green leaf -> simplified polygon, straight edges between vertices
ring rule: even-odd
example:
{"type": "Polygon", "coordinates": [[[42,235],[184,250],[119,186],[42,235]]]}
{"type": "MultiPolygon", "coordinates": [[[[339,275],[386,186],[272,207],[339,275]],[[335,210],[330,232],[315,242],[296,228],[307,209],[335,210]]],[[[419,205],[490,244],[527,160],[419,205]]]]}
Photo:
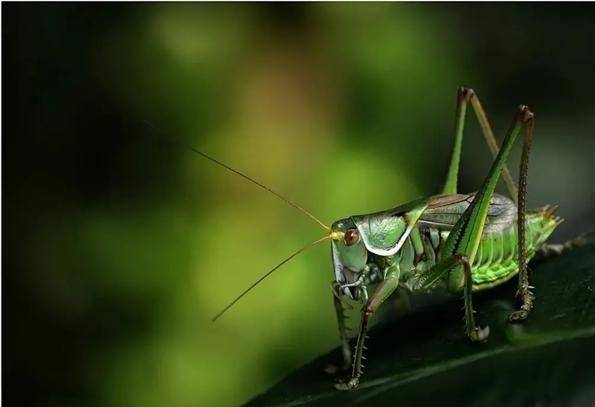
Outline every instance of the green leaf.
{"type": "Polygon", "coordinates": [[[535,287],[536,301],[534,309],[525,324],[508,324],[506,320],[514,305],[515,280],[498,288],[475,295],[475,307],[480,324],[490,326],[491,334],[486,344],[469,343],[463,332],[462,300],[434,296],[412,297],[414,311],[397,320],[380,325],[371,331],[368,345],[366,369],[358,390],[349,393],[333,389],[333,377],[324,372],[341,362],[338,349],[317,359],[294,372],[247,405],[254,406],[288,406],[311,405],[337,406],[362,405],[396,406],[431,405],[515,406],[536,405],[592,405],[595,398],[595,241],[591,236],[583,246],[569,250],[558,256],[552,256],[530,263],[531,281],[535,287]]]}

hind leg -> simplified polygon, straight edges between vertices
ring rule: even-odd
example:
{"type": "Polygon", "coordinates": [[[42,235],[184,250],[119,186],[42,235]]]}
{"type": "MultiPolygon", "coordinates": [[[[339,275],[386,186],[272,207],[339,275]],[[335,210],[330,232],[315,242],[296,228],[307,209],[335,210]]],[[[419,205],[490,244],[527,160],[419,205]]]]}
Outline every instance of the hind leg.
{"type": "MultiPolygon", "coordinates": [[[[457,194],[458,169],[459,171],[462,148],[463,135],[466,118],[468,104],[471,104],[487,144],[495,160],[499,152],[499,149],[486,114],[479,99],[473,89],[460,87],[457,93],[457,103],[455,119],[455,139],[450,161],[444,186],[442,192],[444,194],[457,194]]],[[[503,167],[503,177],[507,188],[513,200],[517,200],[517,190],[511,175],[506,165],[503,167]]]]}
{"type": "MultiPolygon", "coordinates": [[[[522,162],[521,186],[519,190],[519,196],[523,202],[518,206],[520,259],[519,296],[523,302],[520,311],[525,311],[525,317],[532,304],[532,300],[526,275],[525,230],[526,172],[530,144],[533,115],[526,106],[521,105],[497,155],[481,187],[476,194],[473,201],[459,219],[452,229],[445,244],[438,263],[428,275],[428,281],[435,279],[437,275],[448,273],[448,286],[450,290],[456,291],[464,287],[464,292],[466,304],[471,304],[471,269],[469,265],[473,264],[482,236],[487,215],[488,208],[496,186],[504,169],[513,145],[522,128],[526,129],[524,153],[525,158],[522,162]],[[459,261],[452,265],[453,259],[465,259],[465,261],[459,261]]],[[[472,308],[466,306],[466,318],[468,327],[475,328],[475,323],[473,319],[472,308]]],[[[468,332],[473,340],[473,332],[468,332]]]]}
{"type": "Polygon", "coordinates": [[[529,284],[526,247],[526,222],[525,217],[526,211],[527,177],[529,156],[532,144],[533,122],[533,117],[531,114],[531,120],[527,122],[525,129],[520,168],[518,196],[518,213],[517,217],[518,237],[518,251],[519,255],[518,260],[519,269],[518,278],[518,287],[516,295],[520,307],[509,316],[509,322],[519,322],[526,319],[533,306],[534,297],[529,284]]]}

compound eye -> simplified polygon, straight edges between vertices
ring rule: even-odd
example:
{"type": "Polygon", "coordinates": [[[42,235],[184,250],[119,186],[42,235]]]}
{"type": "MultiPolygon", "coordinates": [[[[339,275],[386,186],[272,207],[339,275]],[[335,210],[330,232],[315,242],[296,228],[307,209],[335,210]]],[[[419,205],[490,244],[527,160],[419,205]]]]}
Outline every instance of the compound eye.
{"type": "Polygon", "coordinates": [[[344,239],[344,244],[347,246],[351,246],[359,242],[360,237],[357,229],[349,229],[345,232],[344,239]]]}

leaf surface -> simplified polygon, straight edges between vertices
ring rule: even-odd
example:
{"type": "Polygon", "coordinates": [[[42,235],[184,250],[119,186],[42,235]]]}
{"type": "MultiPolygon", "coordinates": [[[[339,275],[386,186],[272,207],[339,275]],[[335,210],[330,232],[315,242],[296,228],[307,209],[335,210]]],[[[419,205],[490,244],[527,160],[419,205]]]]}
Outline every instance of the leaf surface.
{"type": "Polygon", "coordinates": [[[372,405],[384,406],[445,405],[519,406],[530,405],[593,405],[595,400],[595,241],[591,235],[583,246],[530,263],[530,282],[535,286],[536,302],[528,321],[523,324],[508,324],[506,320],[514,305],[515,279],[498,288],[474,295],[474,303],[480,325],[490,325],[491,333],[487,343],[471,344],[464,335],[460,299],[431,296],[412,297],[413,311],[395,321],[378,325],[369,334],[366,368],[359,389],[350,393],[334,390],[333,377],[324,371],[340,363],[340,353],[337,349],[300,368],[250,402],[248,406],[298,406],[302,405],[329,406],[372,405]]]}

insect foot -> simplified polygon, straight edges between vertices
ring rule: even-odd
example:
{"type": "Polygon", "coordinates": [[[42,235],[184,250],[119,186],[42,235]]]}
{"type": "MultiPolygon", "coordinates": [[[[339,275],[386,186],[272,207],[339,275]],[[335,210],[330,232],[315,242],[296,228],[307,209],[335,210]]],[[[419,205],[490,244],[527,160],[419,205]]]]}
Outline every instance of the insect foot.
{"type": "Polygon", "coordinates": [[[518,297],[522,304],[519,310],[513,312],[509,317],[509,322],[513,323],[517,323],[525,321],[528,317],[529,313],[533,306],[533,302],[535,297],[531,291],[527,287],[527,289],[517,293],[517,299],[518,297]]]}
{"type": "Polygon", "coordinates": [[[339,381],[335,383],[335,388],[338,390],[345,391],[349,391],[354,390],[358,387],[359,383],[359,378],[357,377],[353,377],[348,380],[344,381],[339,381]]]}
{"type": "Polygon", "coordinates": [[[479,343],[487,341],[488,335],[489,337],[490,330],[489,326],[487,326],[483,328],[478,327],[468,332],[468,336],[471,341],[474,342],[479,342],[479,343]]]}
{"type": "Polygon", "coordinates": [[[509,322],[515,323],[518,322],[522,322],[527,319],[528,315],[528,312],[524,310],[517,310],[510,314],[509,318],[509,322]]]}

